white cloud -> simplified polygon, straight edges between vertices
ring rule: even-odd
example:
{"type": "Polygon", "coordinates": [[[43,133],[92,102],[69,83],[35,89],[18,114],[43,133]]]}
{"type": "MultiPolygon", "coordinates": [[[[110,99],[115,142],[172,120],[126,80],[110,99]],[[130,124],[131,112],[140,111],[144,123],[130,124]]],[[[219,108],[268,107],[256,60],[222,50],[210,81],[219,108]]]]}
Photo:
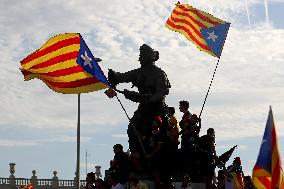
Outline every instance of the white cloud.
{"type": "Polygon", "coordinates": [[[39,145],[40,144],[36,141],[28,140],[0,140],[0,146],[3,147],[20,147],[35,146],[39,145]]]}
{"type": "MultiPolygon", "coordinates": [[[[60,136],[60,137],[45,139],[40,140],[40,142],[44,143],[48,143],[55,142],[55,143],[62,142],[76,142],[77,140],[77,136],[72,137],[70,136],[60,136]]],[[[90,140],[92,139],[89,137],[80,137],[80,141],[81,143],[85,143],[89,141],[90,140]]]]}
{"type": "MultiPolygon", "coordinates": [[[[51,1],[45,5],[33,1],[29,3],[18,3],[15,9],[11,9],[10,4],[2,4],[5,8],[1,14],[6,16],[8,10],[12,10],[14,14],[7,19],[2,16],[0,20],[0,24],[8,25],[1,36],[0,51],[3,61],[0,65],[1,71],[1,107],[5,107],[5,111],[0,115],[0,125],[20,125],[24,127],[74,129],[77,125],[77,95],[63,95],[52,92],[39,80],[24,82],[18,69],[20,60],[29,53],[37,48],[53,34],[80,28],[90,47],[95,50],[97,56],[103,58],[102,67],[106,72],[108,67],[121,72],[138,67],[138,47],[143,42],[147,42],[160,52],[161,57],[157,64],[166,71],[173,87],[168,98],[177,101],[177,97],[183,98],[187,97],[191,103],[195,104],[195,112],[198,112],[203,100],[217,60],[199,51],[180,34],[168,30],[162,26],[174,5],[170,4],[163,4],[147,1],[139,5],[129,0],[126,7],[117,1],[112,2],[117,6],[108,6],[97,2],[95,6],[86,6],[87,2],[81,4],[76,1],[70,2],[61,10],[56,9],[57,1],[51,1]],[[141,14],[144,19],[139,19],[141,14]],[[27,28],[25,23],[30,23],[27,28]],[[158,5],[161,9],[155,9],[158,5]]],[[[284,111],[283,106],[277,102],[284,96],[280,93],[284,77],[282,73],[284,54],[280,47],[284,45],[282,38],[283,31],[271,28],[246,31],[231,27],[207,103],[204,110],[204,123],[222,129],[229,123],[231,128],[236,126],[247,128],[249,122],[253,122],[261,116],[266,116],[262,112],[266,112],[269,104],[275,105],[279,112],[284,111]],[[243,122],[241,124],[232,122],[231,121],[243,122]],[[220,119],[226,120],[220,124],[220,119]]],[[[110,126],[118,125],[127,122],[126,118],[117,102],[112,99],[108,99],[101,91],[89,94],[83,94],[81,105],[81,124],[90,126],[97,125],[96,129],[100,130],[101,125],[110,126]]],[[[228,17],[232,12],[242,9],[243,3],[237,1],[222,3],[214,2],[210,7],[219,6],[228,17]]],[[[122,100],[131,115],[137,104],[122,100]]],[[[209,6],[207,2],[192,2],[200,7],[209,6]]],[[[222,136],[231,137],[229,128],[222,136]]],[[[239,136],[248,136],[250,132],[240,132],[239,136]]],[[[252,123],[256,127],[259,123],[252,123]]],[[[256,135],[252,130],[251,134],[256,135]]]]}
{"type": "Polygon", "coordinates": [[[117,138],[127,138],[127,134],[115,134],[111,135],[112,137],[117,138]]]}

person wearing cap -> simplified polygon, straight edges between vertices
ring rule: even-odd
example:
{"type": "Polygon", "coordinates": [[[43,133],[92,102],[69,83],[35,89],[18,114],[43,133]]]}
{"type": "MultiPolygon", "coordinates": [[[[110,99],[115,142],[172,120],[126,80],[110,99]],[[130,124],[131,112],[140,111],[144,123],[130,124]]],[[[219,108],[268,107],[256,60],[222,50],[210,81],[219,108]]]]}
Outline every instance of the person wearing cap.
{"type": "Polygon", "coordinates": [[[139,138],[142,136],[151,136],[151,129],[147,126],[151,125],[152,120],[155,115],[160,115],[164,118],[166,115],[167,107],[165,103],[165,98],[169,93],[170,83],[165,72],[160,68],[155,65],[155,63],[159,58],[159,52],[153,49],[147,44],[142,44],[139,49],[140,53],[139,56],[140,68],[135,69],[124,73],[116,72],[110,69],[108,73],[108,79],[112,87],[115,88],[120,83],[132,83],[132,85],[138,89],[138,92],[125,89],[126,90],[121,91],[124,95],[126,99],[139,103],[138,109],[135,111],[133,116],[130,121],[127,131],[129,139],[129,147],[131,154],[136,155],[144,156],[142,147],[139,138]]]}

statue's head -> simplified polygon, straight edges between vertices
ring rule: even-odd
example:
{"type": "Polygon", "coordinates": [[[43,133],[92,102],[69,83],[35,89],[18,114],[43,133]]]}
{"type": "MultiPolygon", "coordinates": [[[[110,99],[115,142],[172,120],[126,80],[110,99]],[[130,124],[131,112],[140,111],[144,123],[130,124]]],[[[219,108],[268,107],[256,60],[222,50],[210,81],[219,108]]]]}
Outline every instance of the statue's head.
{"type": "Polygon", "coordinates": [[[141,64],[141,66],[148,64],[152,64],[153,63],[159,59],[159,53],[160,52],[156,51],[146,44],[142,44],[144,45],[141,45],[139,51],[140,49],[139,60],[141,64]]]}

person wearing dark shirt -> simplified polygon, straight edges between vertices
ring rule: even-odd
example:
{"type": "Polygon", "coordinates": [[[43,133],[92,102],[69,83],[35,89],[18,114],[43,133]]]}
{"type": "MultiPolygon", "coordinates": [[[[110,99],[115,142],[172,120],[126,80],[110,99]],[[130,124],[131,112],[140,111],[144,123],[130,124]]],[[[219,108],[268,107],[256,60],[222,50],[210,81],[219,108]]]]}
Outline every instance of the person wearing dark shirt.
{"type": "Polygon", "coordinates": [[[163,168],[166,167],[165,162],[166,162],[163,151],[164,146],[165,136],[163,132],[161,132],[161,128],[163,124],[162,122],[162,118],[159,116],[155,116],[153,121],[152,124],[152,134],[150,138],[149,139],[149,150],[147,153],[146,157],[148,160],[150,164],[149,168],[150,170],[150,176],[154,178],[156,188],[160,188],[161,177],[161,173],[163,173],[163,168]]]}
{"type": "Polygon", "coordinates": [[[181,121],[180,120],[179,125],[181,129],[180,133],[181,135],[181,148],[185,149],[189,148],[190,136],[192,128],[191,129],[190,121],[192,114],[189,112],[188,107],[189,109],[189,105],[188,101],[180,101],[179,104],[179,109],[183,114],[181,121]]]}
{"type": "Polygon", "coordinates": [[[209,128],[207,131],[207,134],[200,137],[199,140],[199,152],[200,150],[199,157],[200,161],[199,166],[200,164],[200,169],[201,175],[206,183],[207,188],[211,189],[213,186],[213,178],[215,174],[215,161],[216,157],[215,140],[215,132],[213,128],[209,128]]]}
{"type": "Polygon", "coordinates": [[[86,179],[86,187],[84,188],[89,189],[95,189],[94,182],[95,184],[95,178],[96,180],[95,175],[93,172],[91,172],[87,174],[86,179]]]}
{"type": "Polygon", "coordinates": [[[129,155],[123,151],[123,146],[120,144],[115,144],[113,147],[114,155],[115,153],[112,163],[112,165],[118,174],[119,176],[118,178],[120,183],[124,183],[127,181],[129,173],[131,172],[131,164],[129,159],[129,155]]]}
{"type": "Polygon", "coordinates": [[[187,101],[183,101],[185,100],[179,102],[179,109],[181,113],[182,111],[183,115],[181,121],[179,123],[180,128],[183,129],[187,126],[188,126],[189,122],[189,120],[192,114],[190,113],[188,109],[189,109],[189,102],[187,101]]]}
{"type": "Polygon", "coordinates": [[[227,189],[225,188],[226,180],[226,175],[224,170],[219,170],[218,173],[217,180],[217,184],[216,189],[227,189]]]}
{"type": "Polygon", "coordinates": [[[252,181],[251,176],[244,176],[244,183],[245,187],[243,188],[248,189],[256,189],[253,184],[252,181]]]}

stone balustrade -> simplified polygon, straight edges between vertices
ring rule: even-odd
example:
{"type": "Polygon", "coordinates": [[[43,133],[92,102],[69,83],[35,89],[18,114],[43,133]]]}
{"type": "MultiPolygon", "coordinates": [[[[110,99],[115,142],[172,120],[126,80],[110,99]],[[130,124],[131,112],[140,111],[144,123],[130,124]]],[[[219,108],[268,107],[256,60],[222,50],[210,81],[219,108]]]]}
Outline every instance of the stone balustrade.
{"type": "MultiPolygon", "coordinates": [[[[33,169],[31,178],[16,178],[14,174],[15,172],[15,163],[10,163],[10,174],[11,174],[8,178],[4,178],[0,177],[0,189],[16,189],[20,187],[21,186],[26,185],[30,183],[33,185],[34,189],[70,189],[74,188],[75,189],[76,177],[72,180],[63,180],[58,178],[57,175],[57,171],[53,171],[53,177],[49,179],[38,179],[36,175],[36,171],[34,170],[33,169]]],[[[97,178],[101,178],[101,169],[100,165],[95,167],[96,171],[95,174],[97,178]]],[[[82,188],[86,185],[86,181],[84,180],[80,180],[80,184],[82,188]]]]}
{"type": "MultiPolygon", "coordinates": [[[[34,189],[76,189],[76,181],[77,181],[76,177],[72,180],[62,180],[57,177],[57,171],[53,171],[53,177],[49,179],[38,179],[36,175],[36,171],[34,170],[33,169],[31,178],[16,178],[14,174],[15,172],[15,163],[10,163],[10,171],[11,175],[7,178],[1,178],[0,176],[0,189],[19,189],[20,186],[26,185],[30,183],[32,183],[34,189]]],[[[192,183],[186,184],[187,186],[183,187],[181,182],[173,182],[172,184],[174,185],[176,189],[192,188],[193,189],[205,189],[205,183],[192,183]],[[188,186],[189,184],[191,187],[188,186]]],[[[102,177],[101,176],[101,166],[96,166],[95,169],[95,175],[97,179],[102,177]]],[[[149,189],[154,189],[154,181],[146,180],[143,181],[147,183],[149,189]]],[[[86,182],[85,180],[80,180],[80,189],[84,189],[86,182]]],[[[109,171],[105,171],[105,176],[107,176],[109,171]]],[[[127,185],[125,189],[130,189],[129,185],[127,185]]]]}

